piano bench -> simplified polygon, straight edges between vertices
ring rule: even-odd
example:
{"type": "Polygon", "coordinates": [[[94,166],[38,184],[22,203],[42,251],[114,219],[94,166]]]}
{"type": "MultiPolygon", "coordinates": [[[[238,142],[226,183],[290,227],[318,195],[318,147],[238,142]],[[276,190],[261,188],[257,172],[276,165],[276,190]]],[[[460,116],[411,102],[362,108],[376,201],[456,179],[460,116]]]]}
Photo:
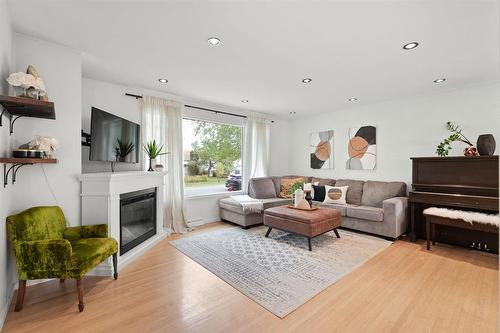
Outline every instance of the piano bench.
{"type": "Polygon", "coordinates": [[[426,242],[427,250],[430,250],[430,241],[432,241],[432,245],[435,245],[435,224],[444,225],[464,229],[481,231],[491,233],[499,234],[500,217],[497,215],[491,215],[482,213],[448,209],[444,208],[431,207],[426,209],[423,211],[426,222],[426,242]]]}

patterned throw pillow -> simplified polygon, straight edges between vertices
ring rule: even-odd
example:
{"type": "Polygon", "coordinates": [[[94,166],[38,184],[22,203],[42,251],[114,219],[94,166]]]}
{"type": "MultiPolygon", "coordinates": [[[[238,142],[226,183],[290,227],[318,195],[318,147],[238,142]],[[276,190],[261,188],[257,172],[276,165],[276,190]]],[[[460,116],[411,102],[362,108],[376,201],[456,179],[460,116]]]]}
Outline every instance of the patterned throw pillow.
{"type": "Polygon", "coordinates": [[[348,186],[335,187],[331,186],[325,186],[325,191],[326,193],[324,203],[346,204],[346,195],[348,187],[348,186]]]}
{"type": "Polygon", "coordinates": [[[293,198],[294,193],[296,189],[301,188],[302,188],[304,181],[305,180],[301,177],[299,178],[285,178],[281,179],[280,192],[279,197],[282,198],[293,198]]]}

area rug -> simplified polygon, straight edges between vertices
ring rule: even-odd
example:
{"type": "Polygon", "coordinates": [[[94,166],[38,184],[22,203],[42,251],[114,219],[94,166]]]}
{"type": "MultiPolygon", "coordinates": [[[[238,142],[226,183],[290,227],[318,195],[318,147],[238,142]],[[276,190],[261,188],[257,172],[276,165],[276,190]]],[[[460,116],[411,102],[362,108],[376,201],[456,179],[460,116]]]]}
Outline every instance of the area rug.
{"type": "Polygon", "coordinates": [[[279,231],[273,230],[268,238],[264,238],[266,227],[259,227],[246,230],[239,228],[231,228],[188,235],[170,242],[176,248],[244,294],[277,316],[283,318],[323,290],[364,263],[391,244],[390,241],[341,229],[339,240],[332,231],[312,239],[313,252],[308,251],[307,238],[279,231]]]}

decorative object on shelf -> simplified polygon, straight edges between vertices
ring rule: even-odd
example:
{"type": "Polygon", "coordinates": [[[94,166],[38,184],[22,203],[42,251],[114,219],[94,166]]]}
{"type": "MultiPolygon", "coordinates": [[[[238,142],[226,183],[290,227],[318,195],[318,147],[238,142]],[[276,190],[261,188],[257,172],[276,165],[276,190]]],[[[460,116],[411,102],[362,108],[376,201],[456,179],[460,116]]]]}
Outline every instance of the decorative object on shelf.
{"type": "Polygon", "coordinates": [[[302,200],[304,197],[304,192],[301,188],[297,188],[294,192],[294,207],[297,207],[300,200],[302,200]]]}
{"type": "Polygon", "coordinates": [[[7,81],[15,90],[17,97],[22,97],[27,98],[38,99],[42,96],[46,95],[46,89],[44,84],[42,80],[34,68],[31,64],[28,68],[27,73],[19,72],[13,73],[8,76],[7,81]],[[30,74],[35,72],[36,76],[32,74],[30,74]]]}
{"type": "Polygon", "coordinates": [[[157,171],[163,171],[164,167],[162,164],[157,164],[156,163],[155,168],[154,170],[157,171]]]}
{"type": "Polygon", "coordinates": [[[12,154],[14,158],[43,158],[44,154],[44,151],[40,150],[28,149],[14,149],[12,154]]]}
{"type": "Polygon", "coordinates": [[[39,99],[43,101],[48,101],[48,97],[47,92],[44,85],[42,80],[37,70],[33,65],[29,65],[26,72],[28,74],[30,74],[34,76],[36,80],[39,80],[42,84],[44,92],[44,93],[39,95],[39,99]]]}
{"type": "Polygon", "coordinates": [[[118,162],[125,162],[127,155],[129,155],[135,148],[135,144],[130,141],[123,141],[119,139],[117,139],[117,144],[114,149],[115,150],[116,160],[118,162]]]}
{"type": "Polygon", "coordinates": [[[449,152],[452,148],[450,143],[458,141],[464,143],[469,146],[464,151],[464,156],[477,156],[477,149],[475,153],[473,149],[467,149],[474,146],[462,133],[461,127],[452,123],[449,120],[446,124],[446,129],[452,133],[449,137],[443,140],[437,147],[436,152],[438,156],[443,157],[448,156],[449,152]]]}
{"type": "Polygon", "coordinates": [[[312,201],[311,190],[307,190],[303,192],[305,193],[305,199],[308,203],[310,208],[312,208],[312,201]]]}
{"type": "Polygon", "coordinates": [[[491,134],[483,134],[478,137],[477,144],[477,149],[480,155],[492,156],[494,154],[496,147],[496,142],[494,136],[491,134]]]}
{"type": "Polygon", "coordinates": [[[154,171],[154,169],[156,165],[156,158],[161,155],[165,155],[169,153],[167,152],[162,152],[164,146],[162,144],[161,146],[155,141],[157,140],[151,140],[153,141],[148,141],[144,147],[144,149],[150,160],[150,165],[148,171],[154,171]]]}
{"type": "Polygon", "coordinates": [[[464,149],[464,156],[470,157],[479,156],[478,149],[477,150],[476,146],[469,146],[464,149]]]}
{"type": "Polygon", "coordinates": [[[365,126],[357,128],[349,128],[348,133],[349,140],[348,143],[348,157],[346,167],[349,170],[375,170],[377,162],[376,127],[374,126],[365,126]]]}
{"type": "Polygon", "coordinates": [[[310,140],[310,167],[313,169],[334,169],[333,144],[334,130],[329,130],[327,131],[322,131],[314,133],[311,133],[310,140]]]}
{"type": "Polygon", "coordinates": [[[300,199],[295,208],[302,209],[310,210],[311,208],[310,204],[305,200],[307,199],[300,199]]]}
{"type": "MultiPolygon", "coordinates": [[[[33,140],[28,143],[21,145],[18,150],[37,151],[42,152],[42,156],[39,158],[51,158],[53,152],[57,150],[59,146],[58,142],[55,138],[47,136],[36,135],[33,140]]],[[[36,157],[34,156],[26,156],[29,157],[36,157]]],[[[13,155],[17,158],[18,156],[13,155]]]]}

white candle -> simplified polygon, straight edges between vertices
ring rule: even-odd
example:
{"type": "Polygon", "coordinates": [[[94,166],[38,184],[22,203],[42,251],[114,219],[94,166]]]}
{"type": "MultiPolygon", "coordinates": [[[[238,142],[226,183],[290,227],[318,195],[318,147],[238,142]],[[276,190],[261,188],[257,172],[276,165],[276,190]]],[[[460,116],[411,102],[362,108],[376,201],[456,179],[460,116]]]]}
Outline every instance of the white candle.
{"type": "Polygon", "coordinates": [[[304,191],[308,191],[312,190],[312,188],[311,183],[304,183],[304,191]]]}

